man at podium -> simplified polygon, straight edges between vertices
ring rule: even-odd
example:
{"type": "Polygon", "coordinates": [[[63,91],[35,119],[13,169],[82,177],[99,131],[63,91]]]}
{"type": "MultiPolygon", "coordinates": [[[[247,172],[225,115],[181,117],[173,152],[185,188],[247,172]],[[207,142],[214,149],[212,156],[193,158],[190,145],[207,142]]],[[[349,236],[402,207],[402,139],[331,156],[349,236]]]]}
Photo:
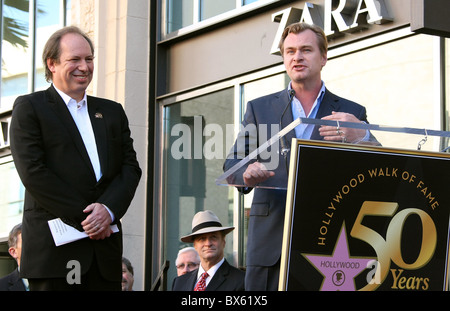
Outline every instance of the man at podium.
{"type": "MultiPolygon", "coordinates": [[[[251,152],[252,139],[258,145],[264,143],[264,139],[258,136],[260,127],[265,126],[270,138],[278,132],[271,132],[273,125],[281,125],[277,129],[282,129],[298,118],[312,118],[348,122],[368,122],[365,107],[331,93],[325,86],[321,78],[321,71],[327,61],[327,39],[322,29],[316,26],[303,23],[295,23],[285,29],[279,45],[286,71],[291,80],[287,88],[280,92],[258,98],[248,102],[242,126],[245,131],[241,131],[224,165],[225,172],[231,168],[251,152]],[[247,130],[252,127],[256,129],[253,134],[247,130]]],[[[257,187],[254,191],[249,220],[245,285],[247,290],[277,290],[278,286],[286,199],[286,190],[257,187]]],[[[289,153],[286,144],[294,138],[356,143],[363,141],[376,141],[369,131],[363,129],[341,128],[334,126],[316,126],[312,124],[301,124],[280,139],[280,152],[276,153],[278,166],[274,169],[267,169],[261,161],[252,161],[238,177],[243,187],[238,187],[239,191],[247,193],[263,181],[274,179],[276,183],[287,184],[289,153]]]]}

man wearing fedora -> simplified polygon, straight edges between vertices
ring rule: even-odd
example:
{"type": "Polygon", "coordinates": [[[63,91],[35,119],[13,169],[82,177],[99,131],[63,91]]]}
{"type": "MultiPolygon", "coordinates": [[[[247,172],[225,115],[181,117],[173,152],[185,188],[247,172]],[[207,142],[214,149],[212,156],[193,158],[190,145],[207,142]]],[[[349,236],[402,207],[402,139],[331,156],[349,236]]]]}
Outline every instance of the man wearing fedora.
{"type": "Polygon", "coordinates": [[[233,227],[223,227],[218,218],[212,211],[206,210],[197,213],[194,217],[192,223],[192,233],[181,238],[182,242],[192,243],[200,256],[200,263],[199,268],[188,273],[175,278],[172,287],[172,291],[240,291],[244,290],[244,282],[245,272],[230,265],[224,257],[225,240],[225,236],[235,228],[233,227]]]}

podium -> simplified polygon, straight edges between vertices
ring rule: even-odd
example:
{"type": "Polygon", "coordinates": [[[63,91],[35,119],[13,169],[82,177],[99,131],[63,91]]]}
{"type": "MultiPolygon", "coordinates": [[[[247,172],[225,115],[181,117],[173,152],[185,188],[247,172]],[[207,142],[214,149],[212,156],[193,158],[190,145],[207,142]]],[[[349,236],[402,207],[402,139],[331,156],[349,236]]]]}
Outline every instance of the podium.
{"type": "MultiPolygon", "coordinates": [[[[448,132],[388,127],[355,123],[344,127],[362,127],[372,131],[400,132],[407,135],[423,135],[416,149],[404,149],[366,144],[332,143],[320,141],[292,139],[290,150],[287,181],[276,180],[273,184],[265,183],[255,186],[270,189],[285,189],[287,194],[279,287],[279,291],[297,291],[301,290],[316,291],[448,291],[450,192],[450,156],[447,152],[424,151],[419,149],[430,135],[446,138],[450,136],[448,132]]],[[[215,181],[219,185],[245,187],[240,176],[247,165],[257,160],[259,155],[268,148],[278,145],[278,140],[292,128],[286,128],[237,163],[215,181]]],[[[292,126],[304,122],[324,122],[320,120],[296,120],[292,126]]]]}

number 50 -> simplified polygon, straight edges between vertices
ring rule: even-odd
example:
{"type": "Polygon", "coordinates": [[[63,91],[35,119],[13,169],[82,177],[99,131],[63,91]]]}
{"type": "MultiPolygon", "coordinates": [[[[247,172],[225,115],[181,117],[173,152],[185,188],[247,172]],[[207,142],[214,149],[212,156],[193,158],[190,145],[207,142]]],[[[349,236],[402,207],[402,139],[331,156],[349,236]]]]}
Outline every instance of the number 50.
{"type": "Polygon", "coordinates": [[[422,267],[427,264],[432,257],[436,248],[437,236],[436,228],[432,219],[426,212],[416,208],[408,208],[401,211],[392,218],[388,226],[385,239],[375,231],[361,224],[365,216],[393,216],[398,208],[398,204],[391,202],[383,202],[365,201],[363,204],[350,233],[351,236],[366,242],[374,249],[377,255],[378,261],[377,269],[382,269],[377,272],[381,280],[380,284],[370,283],[360,290],[375,290],[386,278],[389,272],[391,260],[398,266],[405,269],[417,269],[422,267]],[[417,214],[420,218],[423,226],[420,252],[415,262],[410,264],[404,262],[401,252],[401,240],[404,223],[408,217],[413,214],[417,214]]]}

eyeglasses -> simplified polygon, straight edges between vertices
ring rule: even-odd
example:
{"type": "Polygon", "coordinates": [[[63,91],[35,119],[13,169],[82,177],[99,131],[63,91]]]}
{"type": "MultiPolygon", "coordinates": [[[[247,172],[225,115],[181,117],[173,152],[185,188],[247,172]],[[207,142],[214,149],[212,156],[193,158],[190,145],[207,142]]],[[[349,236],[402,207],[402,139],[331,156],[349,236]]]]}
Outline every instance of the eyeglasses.
{"type": "MultiPolygon", "coordinates": [[[[194,269],[200,264],[192,262],[188,262],[187,265],[187,267],[190,269],[194,269]]],[[[186,264],[182,263],[182,264],[176,266],[177,269],[184,269],[186,266],[186,264]]]]}

